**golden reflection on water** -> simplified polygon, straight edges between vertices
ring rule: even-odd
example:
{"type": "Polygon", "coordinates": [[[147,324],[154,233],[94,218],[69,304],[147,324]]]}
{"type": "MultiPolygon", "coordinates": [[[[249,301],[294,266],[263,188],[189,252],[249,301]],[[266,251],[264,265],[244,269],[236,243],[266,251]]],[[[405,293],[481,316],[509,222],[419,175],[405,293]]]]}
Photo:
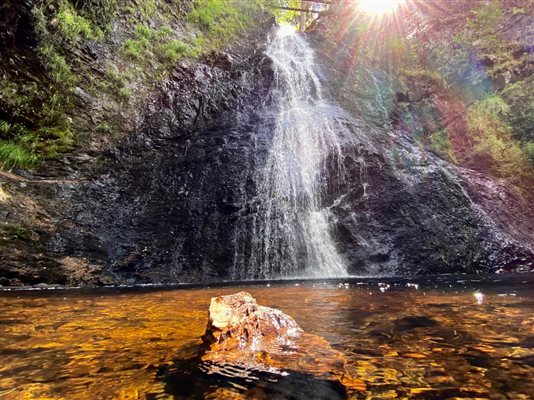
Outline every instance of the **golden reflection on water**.
{"type": "Polygon", "coordinates": [[[24,399],[116,399],[172,398],[156,375],[159,368],[172,360],[178,351],[198,342],[206,326],[210,297],[246,290],[264,305],[278,308],[292,316],[305,331],[325,338],[332,346],[346,355],[351,374],[367,388],[356,397],[366,399],[405,398],[430,399],[452,398],[534,399],[534,293],[524,290],[519,297],[485,292],[482,302],[468,290],[461,293],[417,290],[412,287],[393,287],[383,291],[376,285],[338,285],[287,284],[283,285],[222,288],[119,292],[115,293],[63,291],[47,294],[10,293],[0,296],[0,396],[1,400],[24,399]]]}

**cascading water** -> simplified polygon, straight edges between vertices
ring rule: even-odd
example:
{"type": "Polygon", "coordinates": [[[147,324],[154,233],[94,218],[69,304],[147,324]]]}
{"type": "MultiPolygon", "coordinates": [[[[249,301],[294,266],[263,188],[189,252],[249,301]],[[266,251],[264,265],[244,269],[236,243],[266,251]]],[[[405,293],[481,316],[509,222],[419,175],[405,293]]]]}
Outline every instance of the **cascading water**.
{"type": "Polygon", "coordinates": [[[338,190],[345,176],[343,150],[354,141],[351,119],[343,110],[328,101],[324,96],[313,51],[301,36],[287,27],[281,27],[270,44],[267,53],[273,62],[275,77],[274,94],[276,115],[271,147],[264,166],[256,172],[255,177],[258,193],[256,200],[258,207],[253,224],[253,240],[249,268],[257,276],[269,278],[294,276],[307,277],[336,277],[348,275],[344,260],[337,250],[332,235],[329,207],[335,199],[343,196],[338,190]]]}

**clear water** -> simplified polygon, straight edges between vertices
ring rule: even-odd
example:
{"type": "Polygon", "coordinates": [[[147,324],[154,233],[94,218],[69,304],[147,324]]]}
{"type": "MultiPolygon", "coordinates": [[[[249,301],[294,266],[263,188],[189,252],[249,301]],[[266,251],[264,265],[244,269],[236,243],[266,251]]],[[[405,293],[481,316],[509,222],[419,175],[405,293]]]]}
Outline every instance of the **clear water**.
{"type": "Polygon", "coordinates": [[[327,197],[341,197],[343,193],[338,192],[346,175],[344,164],[345,151],[353,149],[358,136],[351,118],[324,95],[318,68],[313,51],[302,36],[287,27],[281,27],[269,45],[266,55],[272,59],[275,77],[274,96],[276,103],[276,118],[271,147],[265,164],[254,174],[258,189],[256,217],[253,224],[253,249],[250,262],[246,267],[254,275],[266,278],[299,276],[304,277],[339,277],[347,275],[345,263],[337,251],[331,235],[331,218],[327,197]]]}
{"type": "Polygon", "coordinates": [[[179,363],[198,343],[207,323],[207,311],[211,297],[243,290],[250,292],[261,304],[278,308],[293,316],[305,331],[326,338],[331,345],[345,355],[348,367],[360,383],[356,399],[407,398],[412,399],[531,399],[534,395],[534,275],[526,274],[488,277],[444,276],[410,279],[348,279],[331,281],[279,282],[199,288],[117,289],[0,292],[0,398],[7,400],[20,399],[90,399],[231,398],[284,399],[343,398],[343,394],[295,371],[273,376],[260,375],[248,380],[222,373],[207,375],[193,365],[179,363]],[[186,376],[190,385],[177,384],[179,376],[186,376]],[[320,397],[324,390],[331,390],[331,397],[320,397]]]}

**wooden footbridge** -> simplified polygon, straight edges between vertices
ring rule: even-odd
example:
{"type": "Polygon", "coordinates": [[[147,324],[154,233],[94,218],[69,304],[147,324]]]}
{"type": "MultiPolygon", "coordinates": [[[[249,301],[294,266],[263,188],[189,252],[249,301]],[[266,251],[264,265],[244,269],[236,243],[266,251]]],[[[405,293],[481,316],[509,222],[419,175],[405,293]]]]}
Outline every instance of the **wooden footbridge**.
{"type": "Polygon", "coordinates": [[[308,16],[312,14],[321,14],[327,12],[332,4],[339,3],[344,0],[306,0],[294,1],[288,0],[290,1],[282,1],[283,4],[275,6],[273,7],[278,9],[297,12],[301,12],[300,19],[300,26],[301,30],[304,30],[308,16]],[[316,4],[320,5],[320,9],[314,6],[316,4]],[[295,5],[300,3],[300,6],[295,5]]]}

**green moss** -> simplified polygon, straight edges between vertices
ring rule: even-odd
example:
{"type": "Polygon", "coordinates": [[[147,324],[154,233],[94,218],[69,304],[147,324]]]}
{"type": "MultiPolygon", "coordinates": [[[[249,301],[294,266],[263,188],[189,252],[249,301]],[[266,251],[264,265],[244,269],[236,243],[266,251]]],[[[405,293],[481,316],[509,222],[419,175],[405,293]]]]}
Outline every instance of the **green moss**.
{"type": "Polygon", "coordinates": [[[9,235],[10,239],[15,240],[23,241],[27,241],[30,240],[30,234],[26,228],[22,227],[15,227],[10,230],[9,235]]]}

